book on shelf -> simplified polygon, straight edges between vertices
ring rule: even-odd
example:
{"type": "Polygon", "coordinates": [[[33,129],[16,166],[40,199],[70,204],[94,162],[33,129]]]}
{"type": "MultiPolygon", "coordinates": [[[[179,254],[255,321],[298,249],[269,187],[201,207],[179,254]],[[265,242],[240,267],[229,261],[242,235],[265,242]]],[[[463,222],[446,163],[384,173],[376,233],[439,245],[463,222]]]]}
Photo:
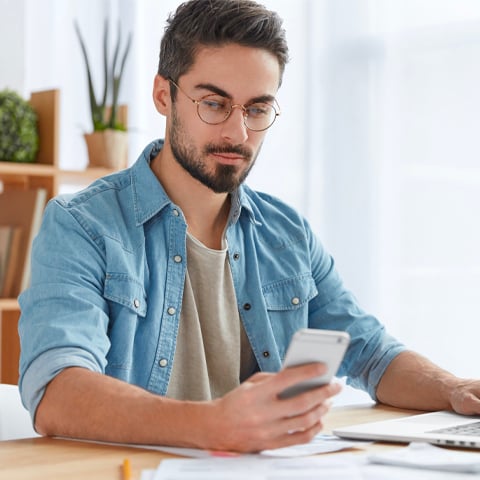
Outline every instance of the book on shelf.
{"type": "Polygon", "coordinates": [[[13,227],[9,225],[0,225],[0,293],[2,290],[3,280],[6,274],[6,269],[7,267],[13,232],[13,227]]]}
{"type": "MultiPolygon", "coordinates": [[[[13,272],[10,270],[11,277],[9,278],[10,286],[7,292],[6,287],[2,289],[2,297],[16,297],[30,284],[30,259],[32,244],[34,238],[39,230],[47,198],[47,191],[41,187],[37,189],[22,190],[12,189],[0,193],[0,225],[8,225],[16,228],[21,232],[16,234],[18,238],[17,242],[18,244],[16,255],[17,257],[12,267],[13,272]],[[3,291],[8,293],[4,295],[3,291]]],[[[3,283],[5,287],[6,277],[3,283]]]]}
{"type": "Polygon", "coordinates": [[[0,286],[3,282],[3,278],[5,275],[5,270],[7,267],[8,252],[10,247],[10,238],[12,231],[12,227],[9,225],[0,225],[0,286]]]}
{"type": "Polygon", "coordinates": [[[18,265],[20,260],[20,256],[22,236],[22,228],[10,226],[1,228],[9,228],[9,233],[8,246],[6,252],[4,268],[2,279],[0,283],[0,297],[7,298],[16,296],[15,287],[15,280],[18,274],[18,265]]]}

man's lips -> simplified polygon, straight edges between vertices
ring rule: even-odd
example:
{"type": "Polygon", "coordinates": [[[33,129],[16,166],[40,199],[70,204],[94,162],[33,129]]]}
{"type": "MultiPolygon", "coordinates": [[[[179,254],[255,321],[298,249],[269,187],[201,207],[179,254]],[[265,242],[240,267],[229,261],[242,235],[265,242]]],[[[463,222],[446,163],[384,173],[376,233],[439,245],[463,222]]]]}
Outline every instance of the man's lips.
{"type": "Polygon", "coordinates": [[[237,165],[244,162],[246,160],[244,156],[239,155],[235,153],[224,153],[212,152],[211,155],[220,163],[228,165],[237,165]]]}

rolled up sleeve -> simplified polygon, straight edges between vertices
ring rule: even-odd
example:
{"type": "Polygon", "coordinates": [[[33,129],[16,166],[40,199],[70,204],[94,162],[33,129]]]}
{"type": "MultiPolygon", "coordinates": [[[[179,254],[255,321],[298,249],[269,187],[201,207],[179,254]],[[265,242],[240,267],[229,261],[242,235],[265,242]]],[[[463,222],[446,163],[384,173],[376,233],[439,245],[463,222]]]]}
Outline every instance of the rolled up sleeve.
{"type": "Polygon", "coordinates": [[[108,324],[108,307],[103,296],[104,260],[101,245],[93,232],[87,230],[60,200],[53,200],[47,207],[40,231],[33,244],[31,285],[19,298],[21,313],[19,328],[21,347],[19,387],[23,403],[33,418],[48,383],[64,368],[77,366],[100,372],[104,371],[106,364],[106,355],[110,346],[107,334],[108,324]]]}

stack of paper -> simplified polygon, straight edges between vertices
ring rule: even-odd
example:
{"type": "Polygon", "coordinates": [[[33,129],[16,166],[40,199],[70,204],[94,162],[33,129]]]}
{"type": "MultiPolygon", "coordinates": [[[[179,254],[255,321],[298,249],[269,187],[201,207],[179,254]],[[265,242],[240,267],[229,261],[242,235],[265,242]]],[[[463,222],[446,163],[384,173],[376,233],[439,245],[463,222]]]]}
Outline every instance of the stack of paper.
{"type": "Polygon", "coordinates": [[[480,453],[467,452],[456,450],[451,450],[425,443],[411,443],[408,447],[394,450],[379,454],[371,455],[368,458],[370,462],[381,464],[421,469],[438,470],[448,472],[471,473],[476,473],[480,472],[480,453]]]}
{"type": "Polygon", "coordinates": [[[409,477],[418,480],[465,480],[471,476],[465,474],[480,472],[480,454],[447,449],[427,444],[412,443],[407,447],[388,450],[382,453],[368,455],[364,453],[347,453],[289,458],[277,458],[265,455],[240,455],[229,458],[214,457],[207,454],[204,458],[186,459],[165,459],[156,470],[146,470],[142,472],[141,480],[315,480],[322,478],[333,480],[404,480],[409,477]]]}

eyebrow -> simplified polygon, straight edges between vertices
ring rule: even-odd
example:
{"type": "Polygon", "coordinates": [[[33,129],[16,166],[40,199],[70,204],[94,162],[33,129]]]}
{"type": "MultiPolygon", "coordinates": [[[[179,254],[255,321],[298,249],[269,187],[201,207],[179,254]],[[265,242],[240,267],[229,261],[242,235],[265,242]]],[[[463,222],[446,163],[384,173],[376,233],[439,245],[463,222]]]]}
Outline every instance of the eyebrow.
{"type": "MultiPolygon", "coordinates": [[[[195,85],[195,88],[207,90],[213,93],[229,99],[229,100],[233,100],[233,97],[224,90],[213,84],[207,83],[202,83],[195,85]]],[[[266,103],[271,102],[272,104],[275,100],[275,97],[269,94],[265,94],[249,99],[244,105],[255,103],[266,103]]]]}

